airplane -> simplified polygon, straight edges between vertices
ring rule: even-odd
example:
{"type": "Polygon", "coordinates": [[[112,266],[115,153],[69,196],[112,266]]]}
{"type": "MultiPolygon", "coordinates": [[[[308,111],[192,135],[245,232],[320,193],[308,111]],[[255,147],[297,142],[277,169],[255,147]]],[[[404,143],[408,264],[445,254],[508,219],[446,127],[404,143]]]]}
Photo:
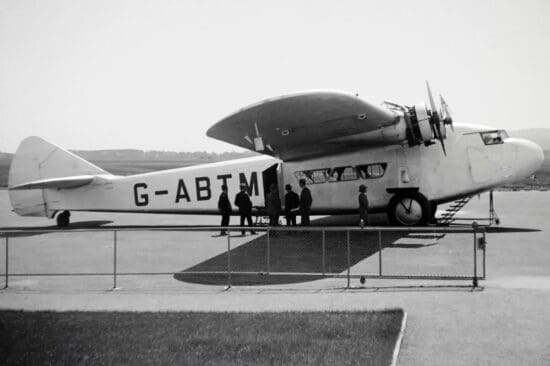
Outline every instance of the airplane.
{"type": "Polygon", "coordinates": [[[215,123],[207,132],[207,136],[262,154],[248,158],[128,176],[115,176],[68,151],[37,137],[29,137],[22,141],[15,155],[9,172],[8,187],[13,211],[22,216],[42,216],[56,219],[58,227],[67,227],[71,211],[190,214],[218,214],[217,201],[223,183],[228,186],[230,197],[237,193],[241,184],[245,185],[257,212],[261,212],[271,183],[283,188],[287,183],[297,188],[300,179],[305,179],[313,197],[311,215],[332,215],[358,213],[358,185],[363,184],[368,187],[369,213],[387,213],[389,224],[399,226],[423,226],[433,221],[437,205],[491,190],[499,186],[528,177],[540,168],[544,158],[542,149],[531,141],[509,137],[505,130],[476,125],[454,124],[450,108],[441,95],[438,109],[427,82],[429,105],[422,103],[409,106],[386,101],[380,105],[369,103],[355,94],[338,91],[315,90],[280,96],[245,107],[215,123]]]}

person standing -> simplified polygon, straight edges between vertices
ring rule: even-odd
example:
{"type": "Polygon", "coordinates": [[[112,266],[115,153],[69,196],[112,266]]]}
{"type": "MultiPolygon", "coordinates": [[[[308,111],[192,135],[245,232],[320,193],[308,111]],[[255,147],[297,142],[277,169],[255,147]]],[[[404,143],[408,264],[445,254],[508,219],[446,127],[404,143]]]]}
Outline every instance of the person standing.
{"type": "Polygon", "coordinates": [[[221,186],[222,191],[219,197],[218,204],[218,209],[221,215],[221,226],[222,228],[220,234],[222,236],[227,235],[227,232],[225,228],[229,225],[230,217],[232,210],[231,204],[228,198],[228,188],[225,184],[221,186]]]}
{"type": "Polygon", "coordinates": [[[285,195],[285,214],[286,222],[287,226],[296,226],[296,209],[298,209],[300,205],[300,198],[296,193],[292,191],[292,187],[289,183],[285,187],[287,192],[285,195]]]}
{"type": "MultiPolygon", "coordinates": [[[[249,227],[253,227],[252,219],[251,215],[252,207],[252,203],[249,196],[247,192],[247,188],[246,184],[240,184],[240,192],[236,195],[234,204],[239,208],[240,220],[240,226],[244,227],[246,218],[249,227]]],[[[256,234],[252,228],[250,232],[252,235],[256,234]]],[[[245,231],[246,230],[242,229],[242,235],[245,235],[245,231]]]]}
{"type": "Polygon", "coordinates": [[[301,226],[310,226],[310,220],[309,216],[312,203],[312,198],[310,190],[306,186],[306,180],[302,178],[299,182],[299,184],[302,189],[300,196],[300,205],[299,205],[301,216],[301,226]]]}
{"type": "Polygon", "coordinates": [[[279,222],[279,217],[281,210],[281,201],[279,196],[279,192],[276,184],[271,184],[270,188],[270,192],[267,198],[267,213],[269,217],[270,221],[269,222],[269,226],[278,226],[279,222]]]}
{"type": "Polygon", "coordinates": [[[360,192],[358,197],[359,207],[359,212],[360,224],[362,228],[364,225],[368,225],[368,205],[369,207],[368,199],[366,195],[367,188],[365,185],[361,184],[359,187],[359,192],[360,192]]]}

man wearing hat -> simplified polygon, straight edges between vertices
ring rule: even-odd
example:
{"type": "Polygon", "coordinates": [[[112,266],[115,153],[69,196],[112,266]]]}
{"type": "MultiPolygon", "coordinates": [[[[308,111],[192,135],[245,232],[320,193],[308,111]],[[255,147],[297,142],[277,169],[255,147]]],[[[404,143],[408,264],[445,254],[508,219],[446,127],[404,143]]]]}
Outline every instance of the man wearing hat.
{"type": "Polygon", "coordinates": [[[306,180],[302,178],[299,180],[299,184],[302,189],[300,196],[300,204],[299,204],[301,215],[301,226],[310,226],[310,211],[312,203],[312,198],[310,190],[306,186],[306,180]]]}
{"type": "MultiPolygon", "coordinates": [[[[240,226],[244,228],[245,219],[247,220],[248,226],[253,227],[252,219],[251,215],[252,207],[252,203],[249,196],[247,192],[247,188],[246,184],[240,183],[240,192],[236,195],[234,204],[239,208],[240,220],[240,226]]],[[[256,234],[252,228],[251,232],[252,235],[256,234]]],[[[245,230],[242,230],[242,235],[245,235],[245,230]]]]}
{"type": "Polygon", "coordinates": [[[300,200],[298,194],[292,191],[292,187],[289,183],[285,187],[287,193],[285,195],[285,215],[287,226],[296,226],[296,212],[300,204],[300,200]]]}
{"type": "Polygon", "coordinates": [[[368,223],[368,200],[366,195],[367,187],[363,184],[362,183],[359,187],[359,195],[358,199],[359,203],[359,212],[360,224],[361,226],[369,224],[368,223]]]}
{"type": "Polygon", "coordinates": [[[223,228],[229,226],[230,217],[232,209],[230,202],[228,198],[228,187],[225,185],[221,185],[222,192],[219,197],[218,204],[218,208],[221,215],[222,216],[221,225],[222,228],[220,234],[222,236],[227,235],[226,229],[223,228]]]}

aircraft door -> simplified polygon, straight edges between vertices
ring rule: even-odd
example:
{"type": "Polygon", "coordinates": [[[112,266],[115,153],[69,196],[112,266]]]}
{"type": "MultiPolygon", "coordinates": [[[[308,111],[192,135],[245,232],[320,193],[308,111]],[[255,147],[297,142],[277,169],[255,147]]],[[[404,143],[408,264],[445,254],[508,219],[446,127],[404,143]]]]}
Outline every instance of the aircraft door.
{"type": "Polygon", "coordinates": [[[267,197],[270,191],[271,184],[275,184],[278,188],[280,194],[281,192],[281,186],[279,181],[282,179],[281,173],[280,164],[275,164],[270,167],[266,169],[262,172],[263,189],[264,199],[264,207],[267,207],[266,203],[267,201],[267,197]]]}

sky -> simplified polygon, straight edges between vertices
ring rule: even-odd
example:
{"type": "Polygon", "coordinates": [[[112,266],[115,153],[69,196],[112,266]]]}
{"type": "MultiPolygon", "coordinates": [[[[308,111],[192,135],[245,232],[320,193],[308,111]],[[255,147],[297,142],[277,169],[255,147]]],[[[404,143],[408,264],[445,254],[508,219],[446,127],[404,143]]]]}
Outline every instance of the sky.
{"type": "Polygon", "coordinates": [[[236,147],[206,137],[206,131],[211,125],[242,107],[270,97],[311,89],[332,89],[359,93],[362,98],[375,103],[387,100],[409,105],[427,100],[425,80],[429,80],[434,94],[442,93],[454,112],[455,122],[478,123],[512,130],[550,126],[545,108],[550,94],[550,0],[497,1],[477,0],[436,1],[258,0],[119,1],[115,0],[1,0],[0,5],[0,151],[14,152],[22,139],[31,135],[40,136],[60,146],[72,149],[99,149],[132,148],[149,150],[196,151],[241,151],[236,147]]]}

